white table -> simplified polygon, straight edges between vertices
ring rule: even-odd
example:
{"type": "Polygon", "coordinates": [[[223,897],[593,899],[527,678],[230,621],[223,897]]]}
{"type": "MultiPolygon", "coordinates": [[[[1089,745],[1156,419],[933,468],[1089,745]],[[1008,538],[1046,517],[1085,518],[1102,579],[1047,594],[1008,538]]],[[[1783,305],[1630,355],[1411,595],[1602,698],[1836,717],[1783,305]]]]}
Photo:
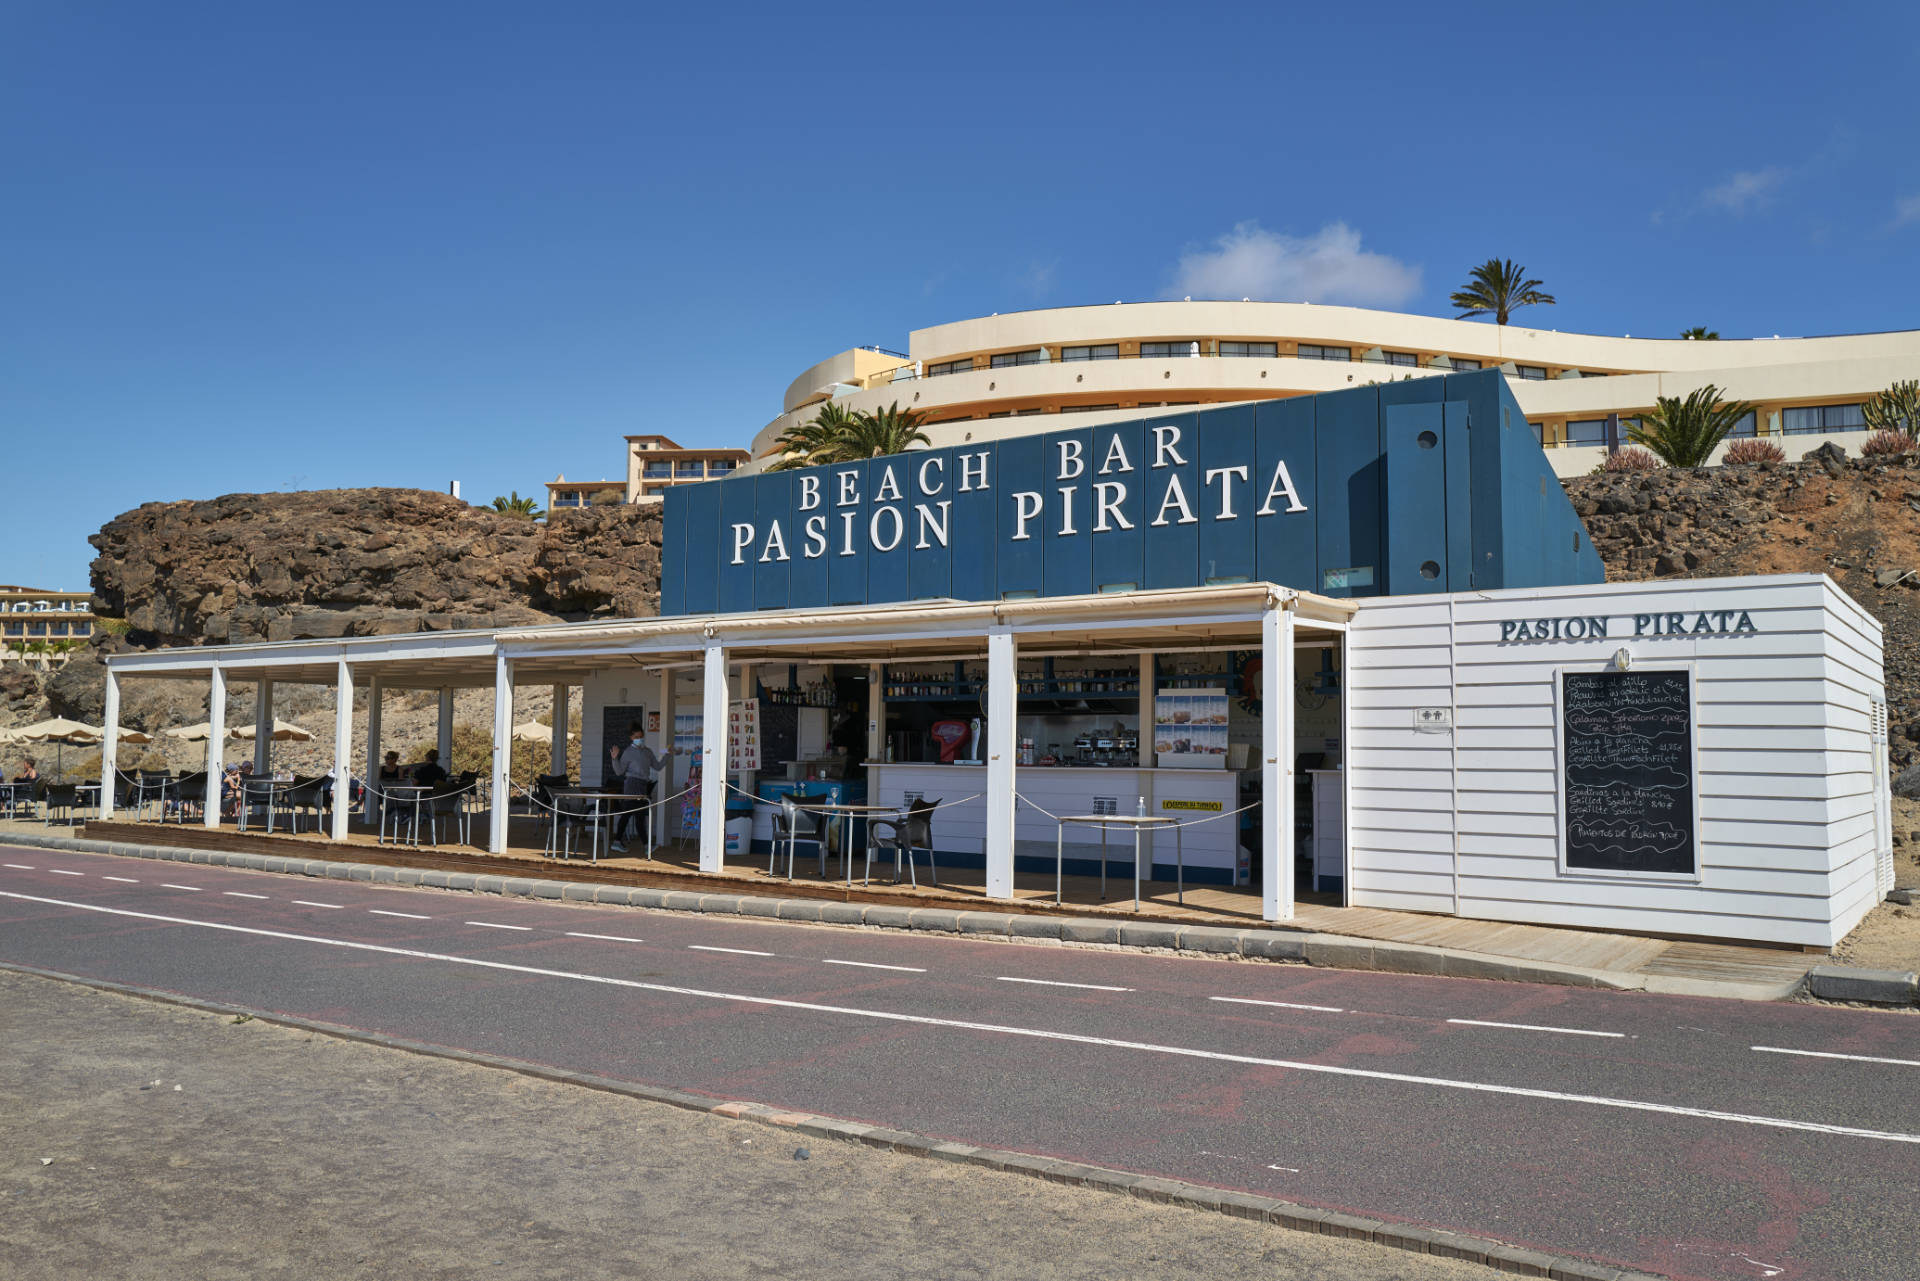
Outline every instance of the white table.
{"type": "MultiPolygon", "coordinates": [[[[429,785],[405,783],[386,783],[378,787],[381,812],[380,832],[376,844],[385,843],[388,813],[396,806],[405,805],[410,807],[410,820],[408,828],[408,844],[414,847],[418,846],[419,805],[425,794],[433,790],[429,785]]],[[[396,812],[393,816],[394,826],[394,844],[400,844],[399,817],[396,812]]]]}
{"type": "Polygon", "coordinates": [[[1178,902],[1184,905],[1184,852],[1181,820],[1170,816],[1097,814],[1061,816],[1057,821],[1056,838],[1056,905],[1062,903],[1063,887],[1064,830],[1069,823],[1100,827],[1102,837],[1101,874],[1101,896],[1104,901],[1106,889],[1106,838],[1110,827],[1132,829],[1134,849],[1134,907],[1139,912],[1141,899],[1140,832],[1172,827],[1176,832],[1178,902]]]}
{"type": "MultiPolygon", "coordinates": [[[[866,818],[868,834],[873,816],[888,815],[898,818],[907,813],[907,807],[887,805],[811,802],[794,802],[793,810],[852,818],[866,818]]],[[[851,886],[851,849],[843,843],[842,855],[845,866],[846,885],[851,886]]],[[[900,877],[901,868],[899,852],[896,850],[896,884],[900,877]]],[[[821,832],[822,864],[825,859],[825,832],[821,832]]],[[[863,875],[863,884],[868,883],[868,878],[863,875]]],[[[792,862],[789,858],[790,878],[792,862]]],[[[865,848],[871,849],[870,840],[865,848]]]]}

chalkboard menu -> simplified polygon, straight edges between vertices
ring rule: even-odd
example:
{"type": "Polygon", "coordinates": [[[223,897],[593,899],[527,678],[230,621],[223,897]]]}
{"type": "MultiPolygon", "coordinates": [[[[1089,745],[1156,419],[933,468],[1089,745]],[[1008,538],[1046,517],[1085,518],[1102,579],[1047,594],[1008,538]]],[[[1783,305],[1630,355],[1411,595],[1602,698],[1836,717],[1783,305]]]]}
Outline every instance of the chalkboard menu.
{"type": "Polygon", "coordinates": [[[1694,873],[1696,862],[1690,675],[1686,670],[1563,672],[1562,713],[1566,862],[1569,869],[1625,873],[1694,873]]]}

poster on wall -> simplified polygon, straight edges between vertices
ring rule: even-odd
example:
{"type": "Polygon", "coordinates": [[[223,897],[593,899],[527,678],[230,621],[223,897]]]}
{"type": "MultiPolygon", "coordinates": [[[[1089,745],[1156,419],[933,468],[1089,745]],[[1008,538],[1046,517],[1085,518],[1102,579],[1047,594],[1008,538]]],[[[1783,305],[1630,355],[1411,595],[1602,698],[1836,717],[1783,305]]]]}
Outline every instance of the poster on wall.
{"type": "Polygon", "coordinates": [[[1153,748],[1156,765],[1161,768],[1225,768],[1228,748],[1229,702],[1225,689],[1183,689],[1157,693],[1154,706],[1153,748]]]}
{"type": "Polygon", "coordinates": [[[760,770],[760,749],[759,704],[757,700],[730,700],[728,714],[728,772],[747,772],[760,770]]]}
{"type": "Polygon", "coordinates": [[[675,712],[672,747],[674,755],[690,757],[697,762],[703,739],[703,717],[701,712],[675,712]]]}
{"type": "Polygon", "coordinates": [[[1566,868],[1571,871],[1692,875],[1696,870],[1691,672],[1682,670],[1563,672],[1561,693],[1563,793],[1566,868]]]}

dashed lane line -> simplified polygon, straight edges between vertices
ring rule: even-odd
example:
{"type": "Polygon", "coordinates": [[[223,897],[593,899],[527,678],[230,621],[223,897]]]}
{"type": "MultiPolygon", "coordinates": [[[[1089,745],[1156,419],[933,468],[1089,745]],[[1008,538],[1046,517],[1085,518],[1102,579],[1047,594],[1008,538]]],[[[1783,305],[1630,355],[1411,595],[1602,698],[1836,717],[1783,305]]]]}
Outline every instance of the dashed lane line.
{"type": "Polygon", "coordinates": [[[102,874],[102,879],[109,881],[131,884],[137,884],[141,882],[136,878],[131,878],[107,875],[102,874]]]}
{"type": "Polygon", "coordinates": [[[533,927],[477,921],[465,921],[467,925],[506,930],[530,932],[533,927]]]}
{"type": "Polygon", "coordinates": [[[565,936],[570,937],[606,941],[615,941],[633,943],[642,943],[643,939],[625,936],[616,936],[583,932],[567,932],[565,936]]]}
{"type": "Polygon", "coordinates": [[[343,910],[343,905],[313,901],[299,900],[292,900],[293,904],[304,906],[334,910],[343,910]]]}
{"type": "Polygon", "coordinates": [[[256,900],[264,900],[269,897],[265,895],[244,892],[230,891],[223,891],[221,895],[256,900]]]}
{"type": "Polygon", "coordinates": [[[84,872],[79,871],[55,868],[50,868],[49,871],[53,874],[76,876],[85,876],[84,872]]]}
{"type": "Polygon", "coordinates": [[[825,964],[875,969],[879,970],[916,973],[923,973],[927,972],[924,968],[874,963],[848,960],[824,959],[825,964]]]}
{"type": "Polygon", "coordinates": [[[762,957],[772,957],[777,954],[770,952],[712,946],[694,945],[688,945],[688,950],[694,950],[762,957]]]}
{"type": "Polygon", "coordinates": [[[1338,1013],[1345,1012],[1343,1007],[1337,1007],[1289,1002],[1220,996],[1209,997],[1211,1001],[1227,1003],[1290,1009],[1315,1012],[1338,1013]]]}
{"type": "Polygon", "coordinates": [[[1120,986],[1089,984],[1007,976],[997,976],[997,981],[1056,987],[1113,992],[1132,992],[1133,988],[1120,986]]]}
{"type": "Polygon", "coordinates": [[[1795,1049],[1757,1045],[1749,1048],[1756,1052],[1822,1058],[1890,1065],[1920,1067],[1920,1060],[1795,1049]]]}
{"type": "Polygon", "coordinates": [[[421,960],[705,1000],[754,1005],[865,1020],[1033,1039],[1173,1057],[1286,1069],[1301,1073],[1680,1117],[1689,1119],[1920,1146],[1920,1133],[1880,1130],[1757,1114],[1747,1114],[1650,1101],[1241,1054],[1016,1025],[1008,1025],[679,986],[393,946],[165,915],[0,890],[0,898],[188,927],[421,960]]]}
{"type": "Polygon", "coordinates": [[[160,883],[163,888],[170,888],[190,892],[201,892],[201,888],[197,887],[168,883],[160,883]]]}
{"type": "Polygon", "coordinates": [[[5,863],[5,867],[17,870],[37,870],[31,865],[25,865],[10,863],[5,863]]]}
{"type": "Polygon", "coordinates": [[[1612,1039],[1625,1039],[1624,1033],[1553,1026],[1454,1018],[1445,1021],[1449,1024],[1456,1025],[1544,1032],[1612,1039]]]}
{"type": "Polygon", "coordinates": [[[427,915],[379,909],[369,909],[370,914],[414,920],[428,920],[433,918],[427,915]]]}

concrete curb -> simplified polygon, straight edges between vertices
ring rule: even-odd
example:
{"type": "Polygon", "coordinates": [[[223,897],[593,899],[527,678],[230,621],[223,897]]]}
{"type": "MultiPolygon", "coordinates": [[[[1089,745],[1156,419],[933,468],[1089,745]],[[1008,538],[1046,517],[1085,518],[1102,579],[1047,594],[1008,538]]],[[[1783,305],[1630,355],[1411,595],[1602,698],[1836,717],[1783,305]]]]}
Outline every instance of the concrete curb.
{"type": "Polygon", "coordinates": [[[1920,1000],[1920,976],[1909,972],[1826,965],[1814,966],[1808,977],[1808,986],[1812,995],[1821,999],[1891,1005],[1908,1005],[1920,1000]]]}
{"type": "Polygon", "coordinates": [[[1487,1238],[1406,1224],[1394,1224],[1248,1193],[1048,1157],[939,1140],[923,1135],[740,1100],[727,1100],[408,1039],[294,1016],[0,961],[3,970],[219,1015],[247,1015],[260,1021],[383,1048],[498,1069],[724,1118],[789,1130],[816,1139],[853,1143],[907,1155],[954,1162],[1259,1222],[1286,1229],[1354,1239],[1389,1248],[1459,1259],[1511,1274],[1563,1281],[1664,1281],[1656,1275],[1538,1251],[1487,1238]]]}
{"type": "Polygon", "coordinates": [[[0,843],[271,871],[330,879],[400,884],[543,900],[622,904],[643,908],[959,935],[981,939],[1037,940],[1162,950],[1343,969],[1756,1000],[1782,1000],[1800,991],[1803,982],[1769,985],[1673,979],[1378,940],[1272,928],[1245,928],[970,911],[632,887],[602,886],[511,876],[436,871],[148,845],[129,845],[30,833],[0,833],[0,843]]]}

